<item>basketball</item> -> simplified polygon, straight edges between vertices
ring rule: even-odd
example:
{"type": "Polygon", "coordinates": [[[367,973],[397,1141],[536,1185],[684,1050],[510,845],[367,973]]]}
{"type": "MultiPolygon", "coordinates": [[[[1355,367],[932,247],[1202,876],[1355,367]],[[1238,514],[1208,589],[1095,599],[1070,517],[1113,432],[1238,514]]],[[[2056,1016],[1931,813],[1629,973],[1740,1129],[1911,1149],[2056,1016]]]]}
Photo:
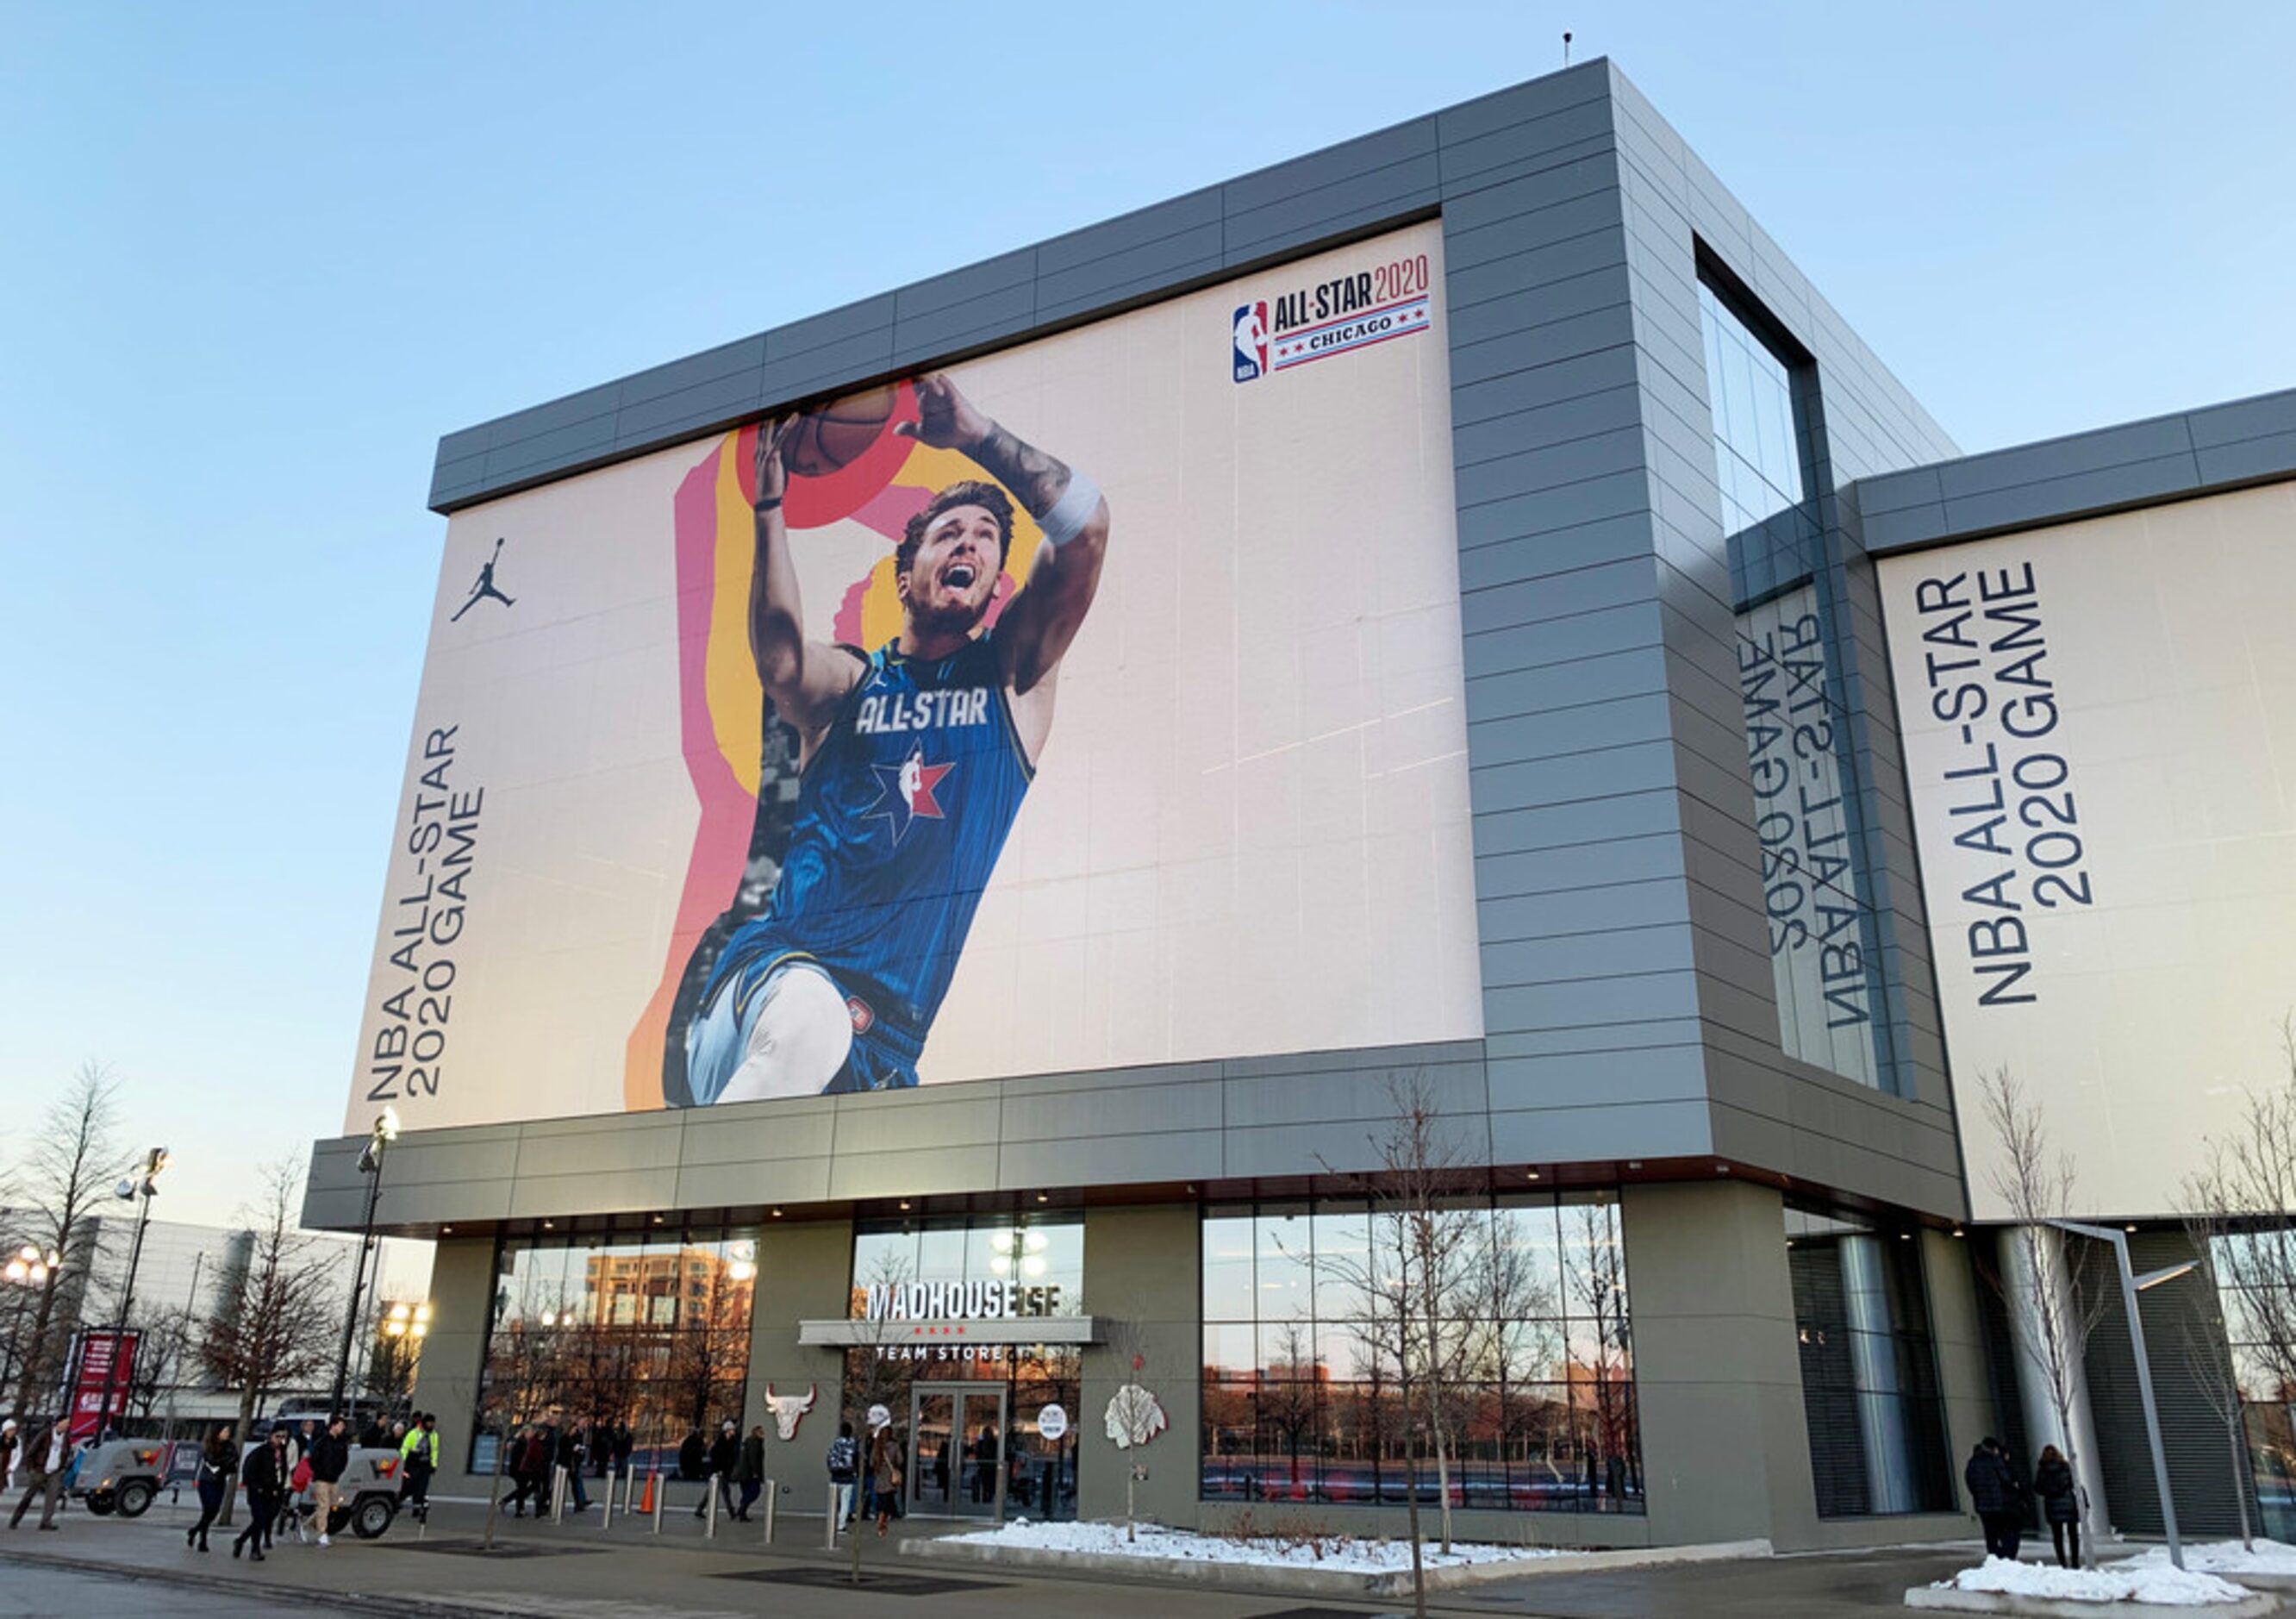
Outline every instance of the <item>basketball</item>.
{"type": "Polygon", "coordinates": [[[890,386],[843,397],[801,414],[781,442],[784,467],[794,476],[819,478],[842,468],[865,453],[885,430],[897,401],[897,391],[890,386]]]}

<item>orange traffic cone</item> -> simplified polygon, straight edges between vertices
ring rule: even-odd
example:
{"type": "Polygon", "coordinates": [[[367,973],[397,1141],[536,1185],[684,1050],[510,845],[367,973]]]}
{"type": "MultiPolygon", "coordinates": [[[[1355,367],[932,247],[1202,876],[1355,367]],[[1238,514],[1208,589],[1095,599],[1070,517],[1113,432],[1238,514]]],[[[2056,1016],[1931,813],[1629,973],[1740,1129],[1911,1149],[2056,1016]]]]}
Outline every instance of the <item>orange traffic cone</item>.
{"type": "Polygon", "coordinates": [[[638,1509],[640,1515],[650,1515],[652,1511],[657,1473],[650,1472],[638,1509]]]}

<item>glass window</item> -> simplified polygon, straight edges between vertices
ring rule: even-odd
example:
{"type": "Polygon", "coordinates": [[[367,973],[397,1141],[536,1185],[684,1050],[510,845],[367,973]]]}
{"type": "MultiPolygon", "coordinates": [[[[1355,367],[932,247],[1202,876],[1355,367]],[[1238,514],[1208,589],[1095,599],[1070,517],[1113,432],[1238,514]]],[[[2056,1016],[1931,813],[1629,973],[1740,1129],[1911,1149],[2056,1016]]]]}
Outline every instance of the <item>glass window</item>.
{"type": "Polygon", "coordinates": [[[1851,727],[1835,651],[1837,607],[1799,425],[1795,370],[1767,344],[1726,296],[1700,283],[1718,491],[1738,611],[1737,652],[1782,1048],[1788,1054],[1868,1086],[1883,1087],[1888,1067],[1879,925],[1867,895],[1851,727]]]}
{"type": "Polygon", "coordinates": [[[496,1284],[470,1454],[474,1474],[495,1472],[504,1434],[542,1424],[584,1430],[594,1458],[610,1454],[600,1442],[627,1426],[635,1466],[670,1465],[686,1432],[742,1416],[757,1265],[755,1229],[708,1227],[668,1235],[592,1236],[544,1240],[506,1238],[496,1246],[496,1284]]]}
{"type": "MultiPolygon", "coordinates": [[[[1429,1423],[1404,1409],[1396,1331],[1380,1310],[1395,1248],[1393,1216],[1357,1200],[1209,1209],[1202,1221],[1204,1329],[1201,1492],[1205,1499],[1362,1503],[1403,1501],[1414,1470],[1423,1501],[1434,1497],[1439,1464],[1429,1423]]],[[[1643,1510],[1623,1250],[1613,1196],[1523,1193],[1457,1199],[1440,1213],[1451,1270],[1434,1338],[1445,1392],[1442,1457],[1456,1502],[1478,1508],[1631,1512],[1643,1510]]]]}

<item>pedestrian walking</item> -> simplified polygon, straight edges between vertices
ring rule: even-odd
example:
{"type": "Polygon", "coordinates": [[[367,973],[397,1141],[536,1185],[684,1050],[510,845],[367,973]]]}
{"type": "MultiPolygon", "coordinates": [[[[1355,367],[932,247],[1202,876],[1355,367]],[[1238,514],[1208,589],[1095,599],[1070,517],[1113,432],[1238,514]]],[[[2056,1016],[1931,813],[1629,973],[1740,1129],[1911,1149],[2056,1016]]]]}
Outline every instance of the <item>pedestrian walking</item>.
{"type": "Polygon", "coordinates": [[[338,1486],[350,1459],[347,1422],[340,1414],[330,1420],[324,1431],[316,1438],[305,1463],[311,1470],[310,1486],[317,1529],[317,1545],[328,1548],[338,1500],[338,1486]]]}
{"type": "Polygon", "coordinates": [[[831,1510],[833,1522],[840,1528],[852,1525],[856,1503],[855,1492],[859,1455],[851,1421],[841,1421],[838,1434],[826,1452],[825,1461],[831,1490],[831,1510]]]}
{"type": "Polygon", "coordinates": [[[533,1497],[535,1487],[533,1463],[536,1430],[529,1425],[518,1427],[507,1442],[509,1449],[504,1460],[505,1469],[514,1485],[506,1503],[513,1518],[524,1518],[526,1502],[533,1497]]]}
{"type": "Polygon", "coordinates": [[[2034,1486],[2042,1501],[2043,1515],[2051,1530],[2056,1560],[2062,1568],[2079,1568],[2081,1565],[2079,1487],[2070,1464],[2055,1446],[2048,1444],[2042,1451],[2034,1473],[2034,1486]]]}
{"type": "Polygon", "coordinates": [[[36,1497],[44,1500],[39,1530],[56,1530],[54,1520],[64,1490],[66,1472],[70,1461],[66,1419],[59,1418],[37,1433],[24,1449],[22,1466],[26,1484],[10,1521],[12,1530],[19,1526],[36,1497]]]}
{"type": "Polygon", "coordinates": [[[287,1491],[289,1474],[285,1460],[289,1436],[285,1428],[274,1426],[266,1441],[250,1450],[241,1467],[241,1483],[250,1508],[250,1522],[233,1543],[232,1554],[235,1559],[245,1550],[250,1562],[266,1560],[265,1547],[287,1491]]]}
{"type": "Polygon", "coordinates": [[[401,1449],[401,1479],[399,1498],[417,1521],[427,1523],[428,1508],[427,1493],[430,1479],[438,1467],[440,1451],[435,1413],[422,1413],[418,1426],[407,1434],[401,1449]]]}
{"type": "Polygon", "coordinates": [[[559,1434],[556,1459],[557,1465],[564,1469],[566,1483],[571,1495],[570,1509],[578,1513],[587,1510],[589,1504],[582,1476],[586,1443],[586,1429],[576,1422],[563,1428],[559,1434]]]}
{"type": "Polygon", "coordinates": [[[199,1459],[195,1485],[201,1516],[186,1534],[187,1549],[209,1551],[209,1531],[221,1510],[239,1461],[234,1429],[231,1424],[221,1425],[203,1444],[199,1459]]]}
{"type": "Polygon", "coordinates": [[[22,1435],[16,1418],[0,1419],[0,1493],[13,1487],[15,1471],[20,1451],[22,1435]]]}
{"type": "Polygon", "coordinates": [[[635,1434],[626,1418],[617,1423],[613,1431],[611,1458],[611,1472],[615,1475],[627,1475],[629,1470],[635,1442],[635,1434]]]}
{"type": "Polygon", "coordinates": [[[765,1435],[762,1425],[754,1426],[741,1447],[739,1468],[740,1500],[734,1516],[737,1521],[749,1522],[750,1508],[762,1492],[765,1477],[765,1435]]]}
{"type": "Polygon", "coordinates": [[[1980,1520],[1988,1555],[2016,1560],[2021,1516],[2016,1479],[1999,1442],[1988,1435],[1974,1448],[1964,1467],[1964,1482],[1970,1493],[1971,1506],[1980,1520]]]}
{"type": "MultiPolygon", "coordinates": [[[[731,1418],[722,1422],[718,1438],[709,1445],[706,1457],[706,1467],[711,1487],[717,1491],[729,1516],[734,1516],[734,1484],[739,1466],[741,1448],[737,1424],[731,1418]]],[[[694,1516],[701,1517],[707,1516],[708,1498],[706,1492],[703,1501],[696,1509],[694,1516]]]]}
{"type": "Polygon", "coordinates": [[[873,1428],[871,1439],[870,1472],[877,1505],[876,1529],[880,1538],[885,1536],[890,1518],[898,1515],[899,1497],[905,1479],[906,1465],[904,1449],[889,1418],[885,1424],[873,1428]]]}

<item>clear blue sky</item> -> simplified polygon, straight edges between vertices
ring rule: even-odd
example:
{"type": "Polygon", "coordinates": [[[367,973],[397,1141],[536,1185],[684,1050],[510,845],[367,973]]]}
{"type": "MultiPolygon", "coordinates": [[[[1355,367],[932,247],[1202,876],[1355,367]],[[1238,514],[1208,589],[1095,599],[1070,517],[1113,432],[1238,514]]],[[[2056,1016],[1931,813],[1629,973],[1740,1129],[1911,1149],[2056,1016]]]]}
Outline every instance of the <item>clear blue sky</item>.
{"type": "Polygon", "coordinates": [[[2295,384],[2294,8],[2284,5],[1544,4],[1059,6],[143,5],[9,7],[0,80],[0,538],[6,557],[0,834],[13,867],[0,911],[0,1088],[12,1129],[86,1056],[111,1060],[128,1080],[135,1136],[176,1147],[169,1214],[222,1220],[250,1185],[250,1163],[298,1151],[340,1123],[444,525],[423,504],[439,434],[1537,75],[1560,64],[1560,30],[1620,64],[1965,448],[1981,448],[2295,384]]]}

